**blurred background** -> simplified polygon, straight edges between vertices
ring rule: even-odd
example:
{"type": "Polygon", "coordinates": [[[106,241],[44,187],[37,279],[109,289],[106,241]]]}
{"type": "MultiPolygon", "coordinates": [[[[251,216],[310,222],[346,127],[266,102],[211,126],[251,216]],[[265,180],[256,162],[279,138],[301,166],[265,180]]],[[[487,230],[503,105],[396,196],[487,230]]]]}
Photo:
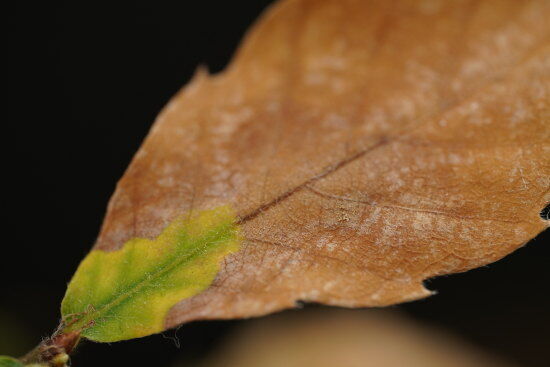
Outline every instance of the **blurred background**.
{"type": "MultiPolygon", "coordinates": [[[[206,65],[212,73],[225,67],[245,31],[270,2],[265,0],[224,2],[218,1],[34,1],[13,1],[8,7],[8,112],[3,124],[2,239],[0,258],[0,354],[19,355],[29,350],[56,327],[59,316],[59,305],[70,277],[93,243],[115,184],[143,139],[156,115],[169,98],[187,82],[199,64],[206,65]]],[[[276,340],[286,340],[291,328],[268,332],[279,316],[299,335],[309,335],[308,327],[329,320],[326,331],[344,323],[341,335],[356,335],[365,349],[382,351],[369,344],[369,328],[389,328],[388,342],[398,340],[391,335],[411,336],[388,350],[401,354],[408,348],[421,351],[437,349],[425,346],[451,338],[450,350],[463,350],[456,355],[470,354],[497,361],[495,365],[547,366],[550,343],[550,302],[548,266],[550,260],[549,231],[496,264],[468,272],[427,281],[428,288],[440,291],[438,295],[424,300],[389,308],[383,314],[362,310],[345,312],[314,305],[256,321],[246,320],[195,322],[153,337],[107,345],[84,344],[75,358],[75,366],[177,366],[202,365],[223,366],[215,357],[221,353],[242,355],[248,351],[263,350],[261,346],[248,347],[247,337],[262,343],[261,334],[282,353],[292,356],[292,347],[276,340]],[[365,321],[348,322],[356,316],[365,321]],[[420,346],[412,341],[425,338],[420,346]],[[405,332],[394,331],[402,324],[405,332]],[[438,330],[434,335],[425,328],[438,330]]],[[[227,366],[262,364],[252,354],[248,362],[228,358],[227,366]]]]}

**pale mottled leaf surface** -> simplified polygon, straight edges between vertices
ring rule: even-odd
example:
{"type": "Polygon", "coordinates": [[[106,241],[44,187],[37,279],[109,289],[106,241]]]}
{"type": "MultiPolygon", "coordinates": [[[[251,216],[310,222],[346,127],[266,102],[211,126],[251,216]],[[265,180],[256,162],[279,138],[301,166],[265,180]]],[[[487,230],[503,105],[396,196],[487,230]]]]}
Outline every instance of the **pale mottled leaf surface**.
{"type": "Polygon", "coordinates": [[[550,164],[550,2],[542,0],[418,1],[286,0],[273,6],[250,32],[227,71],[213,77],[200,70],[192,82],[167,104],[117,187],[94,250],[115,251],[132,238],[154,238],[178,215],[228,205],[234,209],[243,239],[240,251],[225,258],[210,288],[173,306],[163,323],[165,328],[196,319],[247,317],[292,307],[298,299],[350,307],[387,305],[429,296],[421,281],[429,277],[468,270],[497,260],[518,248],[549,226],[538,214],[549,200],[550,164]]]}

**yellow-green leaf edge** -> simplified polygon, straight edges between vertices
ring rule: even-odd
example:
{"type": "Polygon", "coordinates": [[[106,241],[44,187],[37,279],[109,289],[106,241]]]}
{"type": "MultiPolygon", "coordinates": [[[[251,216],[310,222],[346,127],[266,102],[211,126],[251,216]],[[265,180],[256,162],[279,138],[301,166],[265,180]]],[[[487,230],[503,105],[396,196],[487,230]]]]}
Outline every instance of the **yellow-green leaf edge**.
{"type": "Polygon", "coordinates": [[[217,208],[180,216],[170,223],[156,239],[135,238],[126,242],[121,249],[110,252],[92,250],[81,263],[69,285],[61,306],[61,311],[65,327],[64,332],[81,331],[81,336],[97,342],[111,342],[142,337],[165,330],[165,319],[170,308],[180,301],[202,292],[210,286],[220,269],[222,259],[231,253],[238,251],[241,241],[239,227],[236,223],[236,217],[229,206],[222,206],[217,208]]]}

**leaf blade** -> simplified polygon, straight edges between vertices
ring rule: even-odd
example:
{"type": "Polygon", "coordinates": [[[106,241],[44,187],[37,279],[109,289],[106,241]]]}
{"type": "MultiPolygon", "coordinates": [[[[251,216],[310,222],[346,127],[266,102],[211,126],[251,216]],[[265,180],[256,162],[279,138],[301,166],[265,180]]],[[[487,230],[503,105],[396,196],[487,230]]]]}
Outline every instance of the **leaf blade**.
{"type": "Polygon", "coordinates": [[[295,0],[282,2],[271,9],[247,37],[236,58],[224,73],[212,77],[200,70],[190,84],[166,106],[116,189],[95,249],[114,251],[133,236],[150,238],[160,232],[165,222],[193,208],[206,209],[226,202],[234,208],[243,234],[242,251],[225,261],[213,284],[201,293],[178,302],[166,315],[165,327],[173,327],[190,320],[257,316],[293,306],[299,300],[351,307],[383,306],[430,296],[422,281],[433,276],[465,271],[497,260],[518,248],[549,226],[537,213],[549,200],[550,175],[548,114],[549,76],[549,4],[538,0],[519,2],[510,0],[467,2],[379,2],[347,0],[295,0]]]}

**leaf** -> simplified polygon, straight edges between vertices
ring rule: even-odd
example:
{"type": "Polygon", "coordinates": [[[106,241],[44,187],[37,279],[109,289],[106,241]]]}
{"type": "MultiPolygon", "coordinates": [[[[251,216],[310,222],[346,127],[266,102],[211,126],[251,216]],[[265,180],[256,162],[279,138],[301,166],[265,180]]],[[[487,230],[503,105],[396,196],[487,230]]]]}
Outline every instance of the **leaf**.
{"type": "MultiPolygon", "coordinates": [[[[212,77],[201,69],[190,83],[167,104],[116,189],[94,250],[82,264],[63,303],[63,316],[71,331],[84,328],[83,335],[102,342],[147,335],[191,320],[257,316],[294,306],[298,300],[350,307],[381,306],[418,299],[432,294],[422,285],[425,278],[463,271],[496,261],[518,248],[549,226],[538,214],[549,200],[550,172],[550,2],[534,0],[426,1],[286,0],[270,9],[247,37],[227,71],[212,77]],[[156,249],[178,248],[177,241],[165,238],[164,228],[175,219],[228,206],[235,215],[232,226],[224,219],[225,239],[196,237],[183,247],[206,250],[207,254],[172,270],[188,275],[203,262],[206,274],[146,289],[152,294],[142,294],[139,287],[129,291],[135,299],[129,310],[113,311],[108,300],[127,296],[126,288],[139,283],[144,271],[161,272],[163,261],[180,264],[179,250],[168,250],[156,266],[156,249]],[[92,269],[100,273],[92,282],[92,269]]],[[[198,226],[201,234],[217,228],[198,226]]],[[[184,232],[196,230],[190,223],[184,232]]]]}
{"type": "Polygon", "coordinates": [[[0,367],[24,367],[24,365],[22,363],[15,359],[10,357],[4,356],[0,356],[0,367]]]}

